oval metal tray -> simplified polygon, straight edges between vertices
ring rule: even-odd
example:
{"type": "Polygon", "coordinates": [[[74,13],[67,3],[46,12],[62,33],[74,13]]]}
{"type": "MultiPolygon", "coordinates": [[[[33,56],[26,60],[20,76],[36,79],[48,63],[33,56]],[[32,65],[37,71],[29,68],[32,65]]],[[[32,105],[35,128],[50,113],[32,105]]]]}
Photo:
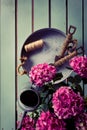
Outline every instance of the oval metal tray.
{"type": "MultiPolygon", "coordinates": [[[[41,29],[36,31],[29,36],[24,43],[21,51],[21,57],[25,56],[26,57],[28,58],[24,65],[22,66],[24,70],[26,70],[28,74],[32,66],[34,66],[41,63],[54,63],[55,57],[57,55],[59,55],[62,48],[63,42],[64,41],[66,37],[65,33],[64,33],[61,31],[57,29],[51,28],[43,28],[45,29],[41,29]],[[41,38],[44,42],[44,43],[43,47],[30,52],[26,52],[24,48],[24,46],[30,43],[35,41],[40,40],[41,38]]],[[[64,80],[71,74],[72,70],[67,69],[66,67],[69,65],[67,61],[66,63],[62,65],[62,66],[58,68],[58,72],[60,73],[61,71],[63,75],[63,78],[62,79],[57,81],[56,83],[58,83],[64,80]]]]}

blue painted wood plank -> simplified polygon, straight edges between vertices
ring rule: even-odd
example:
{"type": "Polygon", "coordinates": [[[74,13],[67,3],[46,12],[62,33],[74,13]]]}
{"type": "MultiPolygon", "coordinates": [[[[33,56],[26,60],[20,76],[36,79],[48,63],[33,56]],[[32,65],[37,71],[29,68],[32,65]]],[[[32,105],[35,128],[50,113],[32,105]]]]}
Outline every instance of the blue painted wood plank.
{"type": "Polygon", "coordinates": [[[42,28],[47,28],[48,26],[48,0],[44,0],[42,1],[38,0],[34,0],[34,31],[37,30],[41,29],[42,28]]]}
{"type": "MultiPolygon", "coordinates": [[[[25,0],[18,0],[18,17],[17,15],[18,19],[18,24],[17,22],[18,29],[18,33],[17,31],[18,35],[18,43],[17,47],[18,51],[17,49],[18,54],[18,58],[17,61],[18,59],[18,64],[20,64],[20,59],[19,61],[20,58],[21,50],[24,43],[27,38],[32,32],[32,26],[31,28],[32,23],[31,25],[32,20],[30,19],[32,19],[31,12],[32,8],[31,7],[31,0],[26,0],[26,2],[23,1],[25,0]]],[[[19,76],[18,74],[18,91],[20,91],[23,87],[23,85],[21,85],[28,81],[26,74],[25,76],[19,76]]]]}
{"type": "MultiPolygon", "coordinates": [[[[84,0],[84,42],[85,54],[87,57],[87,0],[84,0]]],[[[85,93],[86,98],[87,96],[87,84],[86,84],[84,89],[85,93]]]]}
{"type": "MultiPolygon", "coordinates": [[[[17,11],[18,9],[17,16],[18,17],[17,26],[18,27],[17,34],[18,38],[16,39],[18,40],[17,47],[17,54],[18,52],[17,61],[18,66],[20,63],[21,63],[19,59],[20,59],[21,50],[24,43],[27,38],[32,32],[32,13],[31,15],[32,11],[32,1],[30,0],[26,0],[26,2],[23,1],[25,0],[18,0],[18,7],[17,11]]],[[[22,76],[18,75],[17,82],[18,82],[17,85],[17,120],[19,120],[20,116],[19,118],[20,113],[23,113],[22,109],[19,107],[18,103],[18,99],[20,95],[21,90],[25,87],[26,87],[26,86],[29,82],[29,77],[26,75],[22,76]]]]}
{"type": "Polygon", "coordinates": [[[1,93],[1,105],[0,103],[1,111],[1,121],[0,119],[1,124],[0,129],[2,130],[3,127],[3,130],[15,130],[15,74],[15,59],[14,61],[15,55],[15,50],[14,52],[15,44],[15,17],[14,13],[15,11],[15,7],[14,0],[5,0],[1,1],[1,64],[0,62],[1,66],[1,93]]]}
{"type": "MultiPolygon", "coordinates": [[[[86,15],[87,9],[86,10],[87,1],[85,0],[86,1],[82,0],[72,0],[74,1],[70,0],[68,2],[69,17],[68,20],[69,18],[69,24],[71,24],[77,27],[77,30],[75,35],[74,36],[78,41],[78,46],[83,46],[85,51],[85,55],[87,52],[87,46],[86,42],[87,40],[86,35],[87,21],[86,23],[87,19],[87,15],[86,17],[87,13],[86,15]]],[[[83,88],[84,92],[84,96],[86,96],[87,95],[87,91],[86,87],[87,85],[84,85],[82,81],[81,85],[83,88]]]]}
{"type": "Polygon", "coordinates": [[[87,0],[84,0],[84,24],[83,22],[84,26],[84,41],[85,53],[87,56],[87,0]]]}
{"type": "Polygon", "coordinates": [[[76,26],[77,30],[74,36],[78,41],[78,46],[82,45],[82,0],[75,0],[71,1],[73,0],[68,0],[68,19],[69,25],[67,26],[71,25],[76,26]]]}
{"type": "Polygon", "coordinates": [[[51,27],[59,29],[65,32],[66,34],[66,3],[65,2],[67,1],[63,0],[62,1],[60,0],[55,0],[51,1],[51,22],[52,20],[51,24],[52,23],[51,27]]]}

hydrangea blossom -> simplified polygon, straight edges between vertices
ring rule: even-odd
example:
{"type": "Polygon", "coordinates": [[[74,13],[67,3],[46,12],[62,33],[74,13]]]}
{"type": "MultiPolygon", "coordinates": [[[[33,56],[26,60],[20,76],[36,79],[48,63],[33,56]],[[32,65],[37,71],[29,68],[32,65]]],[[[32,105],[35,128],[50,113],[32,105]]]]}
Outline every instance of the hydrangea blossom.
{"type": "Polygon", "coordinates": [[[35,130],[34,125],[35,122],[34,119],[30,118],[29,115],[27,115],[23,118],[21,130],[35,130]]]}
{"type": "Polygon", "coordinates": [[[56,73],[56,68],[53,66],[46,63],[42,63],[44,64],[39,64],[35,66],[32,67],[30,73],[29,71],[29,76],[31,80],[31,82],[32,82],[37,86],[42,86],[47,82],[51,81],[54,77],[56,73]]]}
{"type": "Polygon", "coordinates": [[[83,77],[87,78],[87,57],[85,56],[77,56],[73,57],[70,61],[70,65],[76,73],[80,75],[82,77],[83,77]]]}
{"type": "Polygon", "coordinates": [[[48,111],[46,112],[42,112],[40,116],[37,121],[36,126],[36,130],[66,130],[64,121],[63,120],[59,120],[58,118],[53,115],[55,114],[53,114],[48,111]]]}
{"type": "Polygon", "coordinates": [[[76,130],[87,130],[87,113],[82,113],[78,116],[76,116],[75,121],[76,130]]]}
{"type": "Polygon", "coordinates": [[[53,95],[52,101],[54,112],[58,117],[59,119],[63,119],[72,118],[70,117],[75,116],[84,110],[84,101],[82,97],[81,97],[79,93],[77,95],[70,87],[64,86],[63,86],[59,88],[53,95]]]}

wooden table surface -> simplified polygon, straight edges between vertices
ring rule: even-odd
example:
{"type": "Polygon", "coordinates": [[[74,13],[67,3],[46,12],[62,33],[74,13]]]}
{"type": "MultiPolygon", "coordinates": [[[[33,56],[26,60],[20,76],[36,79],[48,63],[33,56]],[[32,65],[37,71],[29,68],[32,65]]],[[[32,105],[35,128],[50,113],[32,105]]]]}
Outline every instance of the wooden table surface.
{"type": "MultiPolygon", "coordinates": [[[[78,39],[79,46],[82,44],[85,50],[85,55],[87,55],[87,0],[1,0],[0,9],[1,21],[0,19],[1,26],[0,37],[1,35],[0,46],[0,53],[1,51],[0,60],[0,71],[1,76],[0,89],[0,129],[3,130],[15,130],[15,123],[17,118],[16,114],[16,110],[18,94],[22,88],[24,88],[25,84],[27,84],[29,79],[26,75],[24,76],[18,76],[16,72],[16,68],[19,63],[20,63],[19,59],[22,46],[27,37],[33,32],[39,29],[43,28],[47,28],[51,27],[52,28],[56,28],[66,33],[68,29],[69,26],[72,25],[77,27],[77,30],[74,36],[74,38],[78,39]]],[[[87,95],[86,90],[87,92],[87,87],[85,84],[84,88],[84,92],[86,96],[87,95]]]]}

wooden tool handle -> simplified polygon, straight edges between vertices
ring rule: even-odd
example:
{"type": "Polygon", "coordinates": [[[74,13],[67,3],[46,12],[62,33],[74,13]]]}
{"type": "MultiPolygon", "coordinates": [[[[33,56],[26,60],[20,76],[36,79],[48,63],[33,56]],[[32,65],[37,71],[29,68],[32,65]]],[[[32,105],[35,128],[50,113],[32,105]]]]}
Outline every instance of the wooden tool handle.
{"type": "Polygon", "coordinates": [[[62,58],[54,63],[54,66],[58,66],[57,67],[62,65],[67,61],[73,57],[77,54],[77,51],[73,51],[73,52],[66,56],[62,58]]]}
{"type": "Polygon", "coordinates": [[[63,57],[66,50],[69,44],[72,40],[72,36],[75,32],[76,31],[76,27],[75,27],[71,25],[69,28],[69,30],[65,40],[64,41],[61,52],[60,53],[60,57],[63,57]]]}

